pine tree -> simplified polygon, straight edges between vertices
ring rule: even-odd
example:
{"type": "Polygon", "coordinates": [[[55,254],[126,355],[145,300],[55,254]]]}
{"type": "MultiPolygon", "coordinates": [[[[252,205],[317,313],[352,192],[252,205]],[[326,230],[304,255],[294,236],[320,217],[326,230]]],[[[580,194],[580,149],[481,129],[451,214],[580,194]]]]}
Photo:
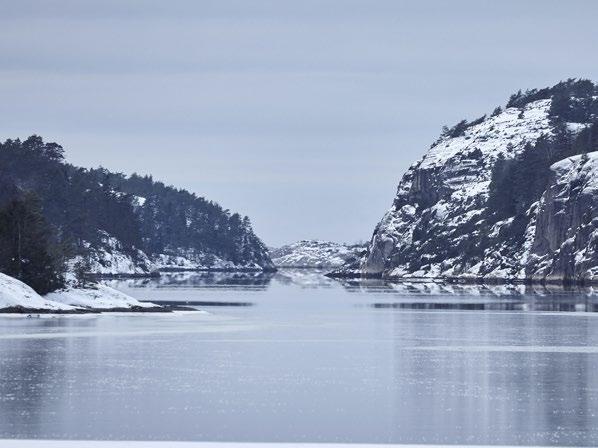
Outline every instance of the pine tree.
{"type": "Polygon", "coordinates": [[[549,114],[554,117],[558,117],[565,121],[570,117],[571,111],[571,99],[569,94],[564,90],[557,90],[552,98],[549,114]]]}
{"type": "Polygon", "coordinates": [[[57,245],[50,238],[51,232],[42,215],[39,200],[33,193],[27,193],[21,197],[10,201],[7,205],[0,210],[0,270],[4,273],[20,280],[29,285],[41,295],[64,286],[64,273],[65,269],[63,256],[57,245]]]}
{"type": "Polygon", "coordinates": [[[62,146],[54,143],[45,143],[41,137],[33,135],[22,142],[18,139],[0,142],[0,205],[14,198],[15,194],[11,189],[18,185],[23,189],[35,192],[39,197],[44,219],[52,225],[51,231],[52,239],[71,249],[69,255],[87,256],[90,250],[104,250],[105,234],[109,235],[122,243],[122,249],[133,257],[139,248],[151,256],[181,247],[200,253],[211,252],[221,258],[230,259],[234,256],[247,262],[263,260],[269,263],[267,249],[255,235],[249,226],[228,226],[232,214],[217,204],[189,192],[154,181],[151,176],[132,175],[128,177],[120,173],[113,173],[103,168],[93,169],[78,168],[64,163],[62,146]],[[242,252],[235,241],[240,241],[250,246],[250,250],[242,252]],[[145,202],[140,206],[137,197],[145,198],[145,202]],[[240,253],[252,253],[248,258],[240,253]]]}
{"type": "Polygon", "coordinates": [[[489,196],[487,204],[488,212],[498,220],[513,216],[516,212],[515,195],[515,160],[507,159],[501,154],[500,154],[492,169],[491,182],[489,188],[489,196]]]}

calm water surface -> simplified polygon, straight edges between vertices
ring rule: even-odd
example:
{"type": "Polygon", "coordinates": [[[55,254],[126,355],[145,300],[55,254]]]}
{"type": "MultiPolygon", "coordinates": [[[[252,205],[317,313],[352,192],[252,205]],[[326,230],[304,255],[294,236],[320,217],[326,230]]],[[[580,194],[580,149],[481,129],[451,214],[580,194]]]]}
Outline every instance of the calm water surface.
{"type": "Polygon", "coordinates": [[[349,283],[331,280],[314,271],[284,271],[275,275],[177,274],[155,279],[111,282],[114,286],[140,299],[188,303],[207,312],[164,315],[116,315],[31,318],[0,317],[0,438],[136,439],[147,440],[447,443],[458,444],[545,444],[598,445],[598,297],[590,290],[461,287],[415,284],[389,285],[381,282],[349,283]]]}

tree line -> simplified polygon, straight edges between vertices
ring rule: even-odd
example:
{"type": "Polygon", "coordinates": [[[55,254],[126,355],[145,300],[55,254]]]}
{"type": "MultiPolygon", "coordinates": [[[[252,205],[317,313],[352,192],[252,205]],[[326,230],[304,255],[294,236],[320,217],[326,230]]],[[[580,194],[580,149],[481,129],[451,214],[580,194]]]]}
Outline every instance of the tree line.
{"type": "Polygon", "coordinates": [[[56,143],[44,142],[41,137],[34,135],[24,140],[7,140],[0,144],[0,271],[19,278],[42,294],[64,286],[65,261],[77,255],[87,256],[90,251],[101,249],[106,234],[118,239],[126,251],[134,253],[138,248],[151,256],[163,253],[178,254],[182,249],[193,253],[214,255],[239,264],[255,263],[266,266],[270,261],[266,247],[253,232],[250,220],[192,193],[154,181],[151,176],[131,175],[111,172],[103,168],[87,169],[74,166],[65,162],[63,148],[56,143]]]}

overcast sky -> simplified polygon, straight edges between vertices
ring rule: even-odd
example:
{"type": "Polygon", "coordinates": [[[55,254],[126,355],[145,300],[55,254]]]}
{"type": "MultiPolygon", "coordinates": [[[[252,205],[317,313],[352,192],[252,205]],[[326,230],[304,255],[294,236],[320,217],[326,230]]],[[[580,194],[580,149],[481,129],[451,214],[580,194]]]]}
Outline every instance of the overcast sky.
{"type": "Polygon", "coordinates": [[[69,162],[88,167],[102,166],[127,173],[138,172],[193,191],[235,211],[249,215],[259,236],[271,246],[307,237],[344,241],[368,240],[379,218],[391,204],[399,178],[411,163],[421,157],[444,125],[478,117],[502,103],[518,88],[542,87],[572,76],[597,79],[598,1],[543,1],[253,0],[163,0],[50,1],[0,0],[0,127],[2,140],[36,133],[64,145],[69,162]]]}

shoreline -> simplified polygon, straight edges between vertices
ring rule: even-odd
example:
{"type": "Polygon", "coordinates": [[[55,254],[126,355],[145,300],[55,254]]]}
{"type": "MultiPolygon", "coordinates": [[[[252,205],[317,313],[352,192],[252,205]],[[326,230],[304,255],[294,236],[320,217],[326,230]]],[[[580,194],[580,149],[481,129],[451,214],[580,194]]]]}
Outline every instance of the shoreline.
{"type": "Polygon", "coordinates": [[[330,272],[323,275],[329,278],[340,280],[380,280],[392,283],[425,283],[448,284],[459,284],[470,285],[474,284],[483,285],[526,285],[557,286],[598,286],[598,280],[579,280],[562,278],[556,279],[535,279],[505,278],[487,277],[489,278],[467,277],[409,277],[385,276],[381,274],[367,273],[344,273],[330,272]]]}
{"type": "Polygon", "coordinates": [[[129,308],[124,307],[102,308],[79,308],[68,310],[56,310],[44,308],[31,308],[20,306],[13,306],[0,308],[0,316],[5,315],[42,315],[94,315],[114,313],[129,313],[133,314],[156,313],[160,313],[165,314],[177,311],[181,311],[200,312],[201,310],[188,306],[184,306],[178,303],[170,305],[166,304],[148,307],[133,306],[129,308]]]}
{"type": "Polygon", "coordinates": [[[278,270],[285,269],[309,270],[326,270],[338,268],[341,266],[319,266],[299,265],[280,265],[276,266],[278,270]]]}
{"type": "Polygon", "coordinates": [[[209,272],[246,273],[274,273],[279,270],[276,268],[266,269],[244,268],[202,268],[167,267],[158,269],[158,273],[166,273],[189,272],[209,272]]]}
{"type": "Polygon", "coordinates": [[[166,267],[150,273],[117,273],[113,274],[101,273],[85,273],[86,277],[95,280],[125,279],[146,278],[159,278],[162,273],[178,273],[195,272],[200,273],[215,272],[238,273],[261,273],[266,274],[278,272],[278,268],[259,269],[251,268],[194,268],[174,267],[170,268],[166,267]]]}

